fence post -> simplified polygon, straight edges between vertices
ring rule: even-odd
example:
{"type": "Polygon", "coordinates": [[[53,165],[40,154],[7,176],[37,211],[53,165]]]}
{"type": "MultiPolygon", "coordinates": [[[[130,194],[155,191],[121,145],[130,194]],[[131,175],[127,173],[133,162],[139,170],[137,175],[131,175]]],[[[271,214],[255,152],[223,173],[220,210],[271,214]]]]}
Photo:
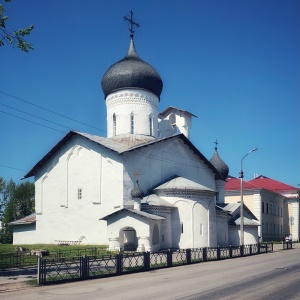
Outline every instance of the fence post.
{"type": "Polygon", "coordinates": [[[252,244],[250,244],[249,247],[249,254],[251,257],[252,253],[252,244]]]}
{"type": "Polygon", "coordinates": [[[217,260],[220,260],[220,248],[218,244],[217,249],[217,260]]]}
{"type": "Polygon", "coordinates": [[[260,243],[257,244],[258,251],[257,251],[259,255],[260,253],[260,243]]]}
{"type": "Polygon", "coordinates": [[[244,245],[240,245],[240,256],[243,257],[244,255],[244,245]]]}
{"type": "Polygon", "coordinates": [[[191,249],[186,249],[186,262],[187,264],[191,264],[191,249]]]}
{"type": "Polygon", "coordinates": [[[150,252],[143,252],[144,264],[143,268],[145,272],[146,271],[150,270],[150,252]]]}
{"type": "Polygon", "coordinates": [[[41,277],[40,279],[41,273],[41,258],[42,257],[38,256],[38,264],[37,269],[38,267],[37,272],[37,284],[40,285],[41,283],[41,277]]]}
{"type": "Polygon", "coordinates": [[[122,270],[123,256],[122,254],[116,254],[115,259],[116,257],[116,271],[117,275],[121,275],[122,274],[122,270]]]}
{"type": "Polygon", "coordinates": [[[168,267],[172,267],[172,251],[169,249],[167,253],[167,265],[168,267]]]}
{"type": "Polygon", "coordinates": [[[231,259],[232,257],[232,246],[230,244],[229,249],[229,255],[231,259]]]}
{"type": "Polygon", "coordinates": [[[87,279],[88,277],[88,260],[86,256],[87,255],[83,255],[81,258],[81,278],[83,279],[87,279]]]}
{"type": "Polygon", "coordinates": [[[207,248],[205,248],[207,247],[203,248],[203,262],[207,261],[207,248]]]}

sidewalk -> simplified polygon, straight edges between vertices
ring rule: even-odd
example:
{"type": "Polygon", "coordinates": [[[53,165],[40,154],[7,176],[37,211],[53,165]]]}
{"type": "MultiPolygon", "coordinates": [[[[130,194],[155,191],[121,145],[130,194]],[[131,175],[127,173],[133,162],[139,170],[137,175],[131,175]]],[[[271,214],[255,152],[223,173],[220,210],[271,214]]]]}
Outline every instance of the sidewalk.
{"type": "MultiPolygon", "coordinates": [[[[0,270],[0,293],[16,290],[31,287],[28,283],[25,283],[28,281],[37,279],[37,269],[36,267],[32,268],[17,268],[4,270],[0,270]]],[[[273,244],[273,252],[286,252],[290,251],[294,249],[300,249],[300,243],[293,243],[293,249],[285,250],[282,249],[282,244],[273,244]]]]}
{"type": "Polygon", "coordinates": [[[28,285],[27,281],[31,280],[35,280],[37,277],[37,269],[35,266],[34,268],[30,267],[31,268],[15,268],[4,270],[0,270],[0,293],[9,291],[16,290],[23,288],[30,287],[30,285],[28,285]]]}

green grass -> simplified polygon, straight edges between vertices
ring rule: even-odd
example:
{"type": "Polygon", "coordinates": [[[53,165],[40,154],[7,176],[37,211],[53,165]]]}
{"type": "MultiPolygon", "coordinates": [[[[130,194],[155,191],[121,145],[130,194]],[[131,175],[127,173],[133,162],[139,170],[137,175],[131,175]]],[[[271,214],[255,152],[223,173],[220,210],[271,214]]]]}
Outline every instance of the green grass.
{"type": "MultiPolygon", "coordinates": [[[[28,245],[22,244],[18,245],[8,244],[0,244],[0,254],[7,253],[14,253],[16,247],[22,247],[28,249],[29,251],[34,250],[48,250],[51,255],[51,253],[55,253],[58,251],[64,251],[64,252],[76,250],[82,250],[96,248],[99,252],[99,250],[103,250],[108,246],[102,245],[67,245],[61,246],[63,245],[49,244],[36,244],[28,245]]],[[[107,251],[103,251],[104,254],[107,254],[107,251]]]]}

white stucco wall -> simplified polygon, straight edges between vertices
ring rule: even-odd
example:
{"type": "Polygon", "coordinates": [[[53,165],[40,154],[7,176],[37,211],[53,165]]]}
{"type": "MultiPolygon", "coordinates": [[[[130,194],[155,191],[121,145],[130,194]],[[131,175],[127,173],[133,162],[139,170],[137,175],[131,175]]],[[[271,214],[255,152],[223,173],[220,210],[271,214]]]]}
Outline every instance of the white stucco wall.
{"type": "Polygon", "coordinates": [[[13,226],[13,244],[19,245],[22,244],[30,244],[29,241],[37,239],[36,238],[36,225],[34,222],[33,224],[13,226]]]}
{"type": "Polygon", "coordinates": [[[216,190],[214,174],[203,161],[200,160],[188,146],[184,144],[180,138],[171,138],[173,139],[162,141],[162,142],[129,152],[122,155],[124,163],[124,190],[128,190],[124,194],[124,201],[127,201],[131,199],[130,192],[134,185],[135,179],[134,174],[136,170],[139,170],[141,174],[139,178],[139,185],[142,191],[146,192],[150,189],[163,182],[175,175],[181,176],[214,190],[216,190]]]}
{"type": "MultiPolygon", "coordinates": [[[[254,244],[258,243],[258,231],[256,227],[250,227],[244,226],[244,243],[245,245],[250,244],[254,244]]],[[[239,226],[229,226],[229,245],[240,245],[240,230],[239,226]]]]}
{"type": "Polygon", "coordinates": [[[165,117],[159,120],[159,125],[160,137],[167,137],[173,135],[177,133],[183,133],[188,139],[190,136],[190,132],[192,125],[192,116],[188,113],[181,110],[175,109],[177,108],[173,108],[169,110],[168,114],[164,116],[165,117]]]}
{"type": "Polygon", "coordinates": [[[131,134],[131,116],[133,116],[134,122],[134,134],[150,135],[156,137],[158,134],[158,106],[159,100],[156,95],[148,91],[140,89],[123,89],[123,90],[114,92],[108,95],[106,99],[107,115],[107,137],[111,137],[115,135],[126,134],[131,134]],[[113,115],[116,115],[116,134],[114,134],[114,126],[113,115]],[[152,120],[152,129],[150,130],[150,117],[152,120]]]}
{"type": "Polygon", "coordinates": [[[36,177],[36,204],[37,220],[36,222],[37,234],[29,240],[29,243],[54,243],[55,240],[64,240],[69,241],[79,240],[82,236],[86,237],[85,242],[89,244],[108,244],[106,232],[106,221],[99,221],[100,218],[113,211],[115,207],[120,207],[123,202],[123,186],[122,182],[123,168],[121,162],[121,158],[113,152],[81,137],[76,137],[58,151],[55,157],[44,166],[36,177]],[[82,199],[78,199],[78,189],[82,189],[82,199]]]}
{"type": "Polygon", "coordinates": [[[228,246],[229,242],[228,229],[228,215],[223,214],[221,215],[217,215],[216,219],[217,221],[217,244],[220,246],[228,246]]]}

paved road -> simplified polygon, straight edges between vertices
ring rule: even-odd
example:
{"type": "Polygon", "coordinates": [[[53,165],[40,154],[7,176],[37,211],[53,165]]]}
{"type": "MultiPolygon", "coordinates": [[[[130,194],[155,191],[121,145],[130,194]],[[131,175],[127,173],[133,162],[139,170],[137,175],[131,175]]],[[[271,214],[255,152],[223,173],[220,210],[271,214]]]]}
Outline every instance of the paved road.
{"type": "Polygon", "coordinates": [[[300,299],[300,248],[292,250],[277,252],[249,257],[203,263],[198,264],[127,275],[58,285],[38,287],[5,293],[5,299],[20,299],[24,300],[45,299],[70,299],[74,300],[86,298],[90,300],[97,299],[155,299],[262,299],[300,299]]]}

